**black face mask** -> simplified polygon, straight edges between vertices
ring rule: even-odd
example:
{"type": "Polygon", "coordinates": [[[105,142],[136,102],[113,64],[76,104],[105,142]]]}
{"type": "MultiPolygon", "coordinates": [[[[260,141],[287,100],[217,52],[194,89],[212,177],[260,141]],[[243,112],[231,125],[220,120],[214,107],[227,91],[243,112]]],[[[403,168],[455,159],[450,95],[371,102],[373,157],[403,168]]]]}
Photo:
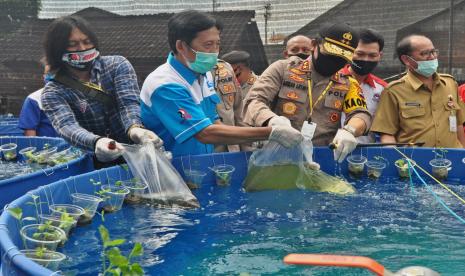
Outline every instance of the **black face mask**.
{"type": "Polygon", "coordinates": [[[308,54],[303,53],[299,53],[297,54],[293,54],[289,55],[289,57],[294,56],[296,56],[304,60],[308,58],[310,55],[308,54]]]}
{"type": "Polygon", "coordinates": [[[336,56],[325,54],[320,53],[320,49],[319,45],[317,49],[318,53],[318,58],[315,60],[314,56],[312,54],[312,61],[313,67],[317,72],[323,76],[328,77],[333,75],[342,68],[344,67],[344,65],[348,62],[344,59],[336,56]]]}
{"type": "Polygon", "coordinates": [[[353,60],[352,64],[351,65],[352,70],[357,74],[361,76],[364,76],[370,73],[374,70],[378,63],[377,61],[373,61],[357,60],[353,60]]]}

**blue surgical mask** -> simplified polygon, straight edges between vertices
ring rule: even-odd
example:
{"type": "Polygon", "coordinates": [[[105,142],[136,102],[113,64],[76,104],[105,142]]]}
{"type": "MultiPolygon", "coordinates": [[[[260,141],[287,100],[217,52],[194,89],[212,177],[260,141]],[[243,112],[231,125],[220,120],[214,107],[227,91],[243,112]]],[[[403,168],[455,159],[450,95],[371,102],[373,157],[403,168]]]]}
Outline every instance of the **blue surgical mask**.
{"type": "Polygon", "coordinates": [[[186,59],[187,66],[192,70],[198,73],[203,74],[213,69],[216,64],[217,64],[218,60],[218,53],[208,53],[204,52],[196,51],[191,48],[191,49],[196,55],[194,62],[189,62],[187,58],[186,59]]]}
{"type": "MultiPolygon", "coordinates": [[[[429,77],[434,74],[437,70],[438,64],[438,60],[436,59],[432,59],[434,60],[418,61],[415,60],[416,64],[417,62],[417,67],[415,70],[417,73],[425,77],[429,77]]],[[[410,57],[413,61],[414,59],[410,57]]]]}

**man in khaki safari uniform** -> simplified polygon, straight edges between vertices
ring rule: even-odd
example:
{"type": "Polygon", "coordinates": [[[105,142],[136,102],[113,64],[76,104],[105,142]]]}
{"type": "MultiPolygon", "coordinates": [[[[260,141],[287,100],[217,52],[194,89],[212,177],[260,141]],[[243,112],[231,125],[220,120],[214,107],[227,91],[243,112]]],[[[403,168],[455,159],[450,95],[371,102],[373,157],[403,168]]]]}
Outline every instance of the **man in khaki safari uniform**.
{"type": "Polygon", "coordinates": [[[245,51],[232,51],[227,53],[222,56],[222,59],[227,62],[231,65],[234,71],[236,77],[240,84],[242,93],[242,97],[244,100],[248,92],[258,77],[252,70],[250,66],[250,54],[245,51]]]}
{"type": "Polygon", "coordinates": [[[304,136],[312,137],[313,144],[318,146],[329,145],[332,141],[336,146],[334,157],[338,162],[342,162],[348,154],[356,147],[357,143],[355,136],[360,136],[367,132],[371,123],[371,116],[367,109],[366,104],[357,81],[351,77],[337,73],[347,62],[351,62],[354,50],[358,43],[358,34],[352,27],[342,23],[324,26],[319,32],[319,37],[312,41],[314,47],[311,57],[305,60],[295,57],[291,57],[285,60],[280,60],[270,65],[255,83],[244,102],[244,122],[254,126],[292,125],[295,129],[302,130],[304,136]],[[340,117],[343,111],[346,115],[346,119],[341,129],[340,117]]]}
{"type": "Polygon", "coordinates": [[[382,94],[371,131],[381,133],[381,142],[387,143],[392,142],[424,142],[427,147],[461,148],[465,145],[464,134],[462,130],[462,125],[465,121],[465,105],[460,99],[457,88],[457,84],[452,76],[445,74],[440,74],[436,72],[438,65],[438,51],[428,37],[417,35],[411,35],[401,40],[398,44],[396,51],[400,60],[407,68],[407,74],[399,80],[390,82],[382,94]]]}
{"type": "MultiPolygon", "coordinates": [[[[236,126],[243,126],[242,119],[242,97],[240,85],[235,76],[234,71],[230,64],[218,58],[218,62],[212,71],[215,89],[221,101],[217,106],[217,112],[222,122],[227,125],[236,126]]],[[[240,151],[239,145],[215,145],[215,152],[236,152],[240,151]]]]}

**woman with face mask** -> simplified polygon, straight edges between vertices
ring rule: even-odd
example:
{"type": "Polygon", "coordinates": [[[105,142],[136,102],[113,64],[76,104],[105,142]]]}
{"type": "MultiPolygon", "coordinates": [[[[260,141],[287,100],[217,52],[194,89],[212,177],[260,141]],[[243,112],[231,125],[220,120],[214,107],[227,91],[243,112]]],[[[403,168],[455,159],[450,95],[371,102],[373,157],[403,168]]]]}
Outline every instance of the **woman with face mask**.
{"type": "Polygon", "coordinates": [[[214,144],[240,144],[269,139],[277,141],[288,147],[298,144],[302,139],[302,135],[290,126],[264,127],[241,127],[225,125],[221,122],[216,110],[220,100],[215,90],[211,71],[216,64],[220,47],[220,33],[223,27],[215,18],[205,13],[193,10],[189,10],[173,15],[168,22],[168,40],[171,50],[166,63],[160,66],[147,77],[141,90],[141,117],[144,124],[150,129],[156,132],[164,140],[166,149],[172,151],[173,156],[212,153],[214,149],[214,144]]]}
{"type": "Polygon", "coordinates": [[[56,131],[71,144],[94,152],[96,157],[96,167],[111,165],[111,161],[117,160],[122,153],[123,148],[119,143],[133,143],[153,142],[157,147],[161,147],[162,143],[161,139],[151,131],[145,129],[140,120],[139,93],[136,74],[131,64],[123,56],[100,56],[98,41],[88,22],[77,16],[67,16],[53,21],[47,31],[44,43],[46,58],[50,66],[51,78],[45,87],[41,99],[44,110],[56,131]]]}

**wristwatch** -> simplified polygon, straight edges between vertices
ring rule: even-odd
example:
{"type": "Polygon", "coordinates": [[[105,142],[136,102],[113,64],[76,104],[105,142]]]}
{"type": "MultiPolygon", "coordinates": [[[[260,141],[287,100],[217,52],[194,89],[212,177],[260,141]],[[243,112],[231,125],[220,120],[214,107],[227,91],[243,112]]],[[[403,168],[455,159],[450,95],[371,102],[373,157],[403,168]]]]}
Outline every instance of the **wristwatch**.
{"type": "Polygon", "coordinates": [[[347,131],[353,135],[355,138],[356,134],[356,130],[353,126],[346,124],[348,125],[346,125],[342,128],[347,131]]]}

